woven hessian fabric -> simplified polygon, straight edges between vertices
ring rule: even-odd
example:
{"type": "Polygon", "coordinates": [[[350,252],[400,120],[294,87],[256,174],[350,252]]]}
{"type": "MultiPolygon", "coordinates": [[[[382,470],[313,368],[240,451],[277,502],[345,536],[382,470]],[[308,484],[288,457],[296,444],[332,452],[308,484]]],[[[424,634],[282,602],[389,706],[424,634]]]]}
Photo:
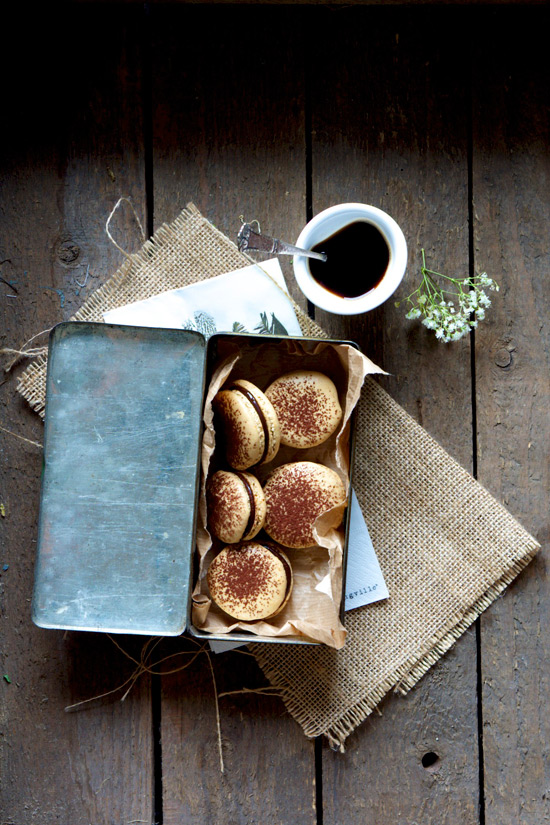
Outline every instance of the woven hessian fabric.
{"type": "MultiPolygon", "coordinates": [[[[518,522],[372,379],[368,378],[358,408],[354,484],[390,594],[389,599],[346,613],[347,641],[340,652],[320,646],[255,644],[249,646],[268,679],[279,691],[287,708],[309,737],[325,735],[334,747],[343,749],[346,738],[369,715],[390,690],[407,692],[522,570],[540,548],[537,542],[518,522]]],[[[254,263],[190,204],[171,225],[165,225],[86,301],[73,320],[101,322],[105,311],[254,263]]],[[[39,356],[21,376],[17,389],[40,415],[44,416],[46,356],[39,356]]],[[[305,336],[326,337],[324,331],[294,304],[299,323],[305,336]]]]}
{"type": "Polygon", "coordinates": [[[250,646],[270,682],[279,689],[287,707],[309,736],[326,735],[333,746],[342,747],[348,735],[368,716],[391,689],[406,693],[522,570],[540,547],[516,520],[370,377],[364,387],[358,411],[356,458],[353,483],[390,593],[389,599],[347,613],[345,623],[348,633],[344,649],[338,650],[254,644],[250,646]]]}

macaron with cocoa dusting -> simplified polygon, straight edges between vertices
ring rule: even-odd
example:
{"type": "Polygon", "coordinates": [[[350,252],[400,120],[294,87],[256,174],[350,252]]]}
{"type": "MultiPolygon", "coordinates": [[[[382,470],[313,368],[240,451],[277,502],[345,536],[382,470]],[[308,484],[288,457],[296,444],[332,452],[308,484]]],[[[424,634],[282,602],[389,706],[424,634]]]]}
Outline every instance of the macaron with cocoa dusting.
{"type": "Polygon", "coordinates": [[[252,542],[243,542],[225,547],[211,562],[207,574],[207,582],[212,600],[226,613],[233,618],[243,621],[255,621],[273,617],[282,611],[290,597],[293,583],[292,570],[289,560],[283,551],[271,543],[252,542]]]}
{"type": "Polygon", "coordinates": [[[336,386],[328,376],[318,371],[306,370],[297,370],[283,374],[271,383],[265,391],[265,395],[271,402],[277,414],[281,430],[281,443],[296,448],[304,449],[316,446],[326,441],[337,428],[342,418],[342,411],[336,386]]]}
{"type": "Polygon", "coordinates": [[[327,526],[335,528],[341,525],[346,498],[344,484],[336,472],[330,468],[316,462],[300,461],[281,465],[270,474],[264,486],[267,508],[264,528],[266,533],[277,542],[286,547],[300,549],[313,546],[316,542],[313,530],[316,519],[323,513],[336,508],[332,519],[327,526]]]}
{"type": "Polygon", "coordinates": [[[280,444],[280,428],[278,418],[273,406],[262,391],[251,382],[244,379],[232,380],[214,396],[215,427],[218,423],[223,436],[226,459],[231,467],[238,470],[246,470],[253,466],[271,461],[278,452],[280,444]]]}
{"type": "Polygon", "coordinates": [[[266,510],[265,494],[258,479],[252,474],[247,472],[219,470],[207,481],[206,492],[208,527],[211,533],[221,541],[228,544],[252,538],[262,529],[265,520],[266,510]]]}

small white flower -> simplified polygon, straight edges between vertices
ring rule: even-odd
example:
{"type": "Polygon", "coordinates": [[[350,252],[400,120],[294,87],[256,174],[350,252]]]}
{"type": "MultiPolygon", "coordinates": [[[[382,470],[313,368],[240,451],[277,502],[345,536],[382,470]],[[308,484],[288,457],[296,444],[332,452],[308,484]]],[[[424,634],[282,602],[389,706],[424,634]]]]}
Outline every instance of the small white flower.
{"type": "Polygon", "coordinates": [[[406,317],[411,320],[421,318],[421,323],[428,329],[434,331],[437,339],[446,342],[457,340],[465,335],[485,317],[485,310],[492,304],[484,289],[499,291],[498,284],[487,276],[486,272],[462,278],[447,278],[446,283],[451,287],[439,286],[437,279],[440,273],[426,268],[424,250],[422,250],[422,281],[416,290],[409,295],[406,317]]]}

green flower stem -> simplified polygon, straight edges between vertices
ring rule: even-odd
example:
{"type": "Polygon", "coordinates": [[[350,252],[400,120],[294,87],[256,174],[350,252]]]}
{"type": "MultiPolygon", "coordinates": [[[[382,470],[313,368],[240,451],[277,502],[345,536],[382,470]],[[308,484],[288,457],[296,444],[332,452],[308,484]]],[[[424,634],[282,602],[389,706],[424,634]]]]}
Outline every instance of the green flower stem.
{"type": "Polygon", "coordinates": [[[460,278],[452,277],[426,267],[425,251],[422,249],[421,281],[419,286],[404,299],[409,307],[405,317],[412,319],[422,319],[421,323],[434,332],[437,338],[444,342],[455,341],[462,337],[478,324],[485,316],[486,309],[491,303],[485,291],[486,288],[498,292],[498,284],[488,277],[486,273],[460,278]]]}

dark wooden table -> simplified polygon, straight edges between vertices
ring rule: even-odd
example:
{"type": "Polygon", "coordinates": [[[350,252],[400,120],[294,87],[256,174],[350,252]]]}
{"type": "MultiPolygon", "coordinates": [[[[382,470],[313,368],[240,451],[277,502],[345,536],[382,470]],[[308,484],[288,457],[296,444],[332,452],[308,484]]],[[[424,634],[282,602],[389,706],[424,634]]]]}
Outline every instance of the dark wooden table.
{"type": "MultiPolygon", "coordinates": [[[[26,3],[3,14],[2,166],[0,303],[2,344],[14,348],[71,314],[124,260],[105,234],[105,221],[120,195],[131,197],[148,235],[191,202],[233,239],[241,216],[260,219],[263,230],[293,241],[309,216],[334,203],[361,200],[393,213],[409,241],[409,265],[403,291],[416,287],[422,246],[432,267],[456,275],[484,269],[502,285],[485,320],[471,337],[445,346],[389,302],[365,316],[348,320],[318,312],[316,318],[335,337],[352,339],[391,375],[383,381],[394,398],[499,499],[544,545],[536,560],[406,698],[393,696],[349,738],[345,754],[333,753],[324,742],[308,740],[277,697],[238,694],[219,699],[226,774],[219,773],[213,680],[204,656],[171,677],[142,676],[122,703],[121,690],[70,713],[65,706],[117,688],[135,668],[104,634],[46,631],[33,626],[30,615],[42,455],[42,422],[14,390],[24,359],[1,378],[1,735],[1,824],[255,823],[529,825],[550,821],[548,580],[545,561],[548,550],[550,91],[547,5],[335,5],[44,4],[40,10],[26,3]]],[[[266,684],[253,660],[233,651],[213,658],[219,692],[266,684]]],[[[111,227],[116,240],[130,251],[141,243],[131,211],[121,210],[111,227]]],[[[138,655],[142,639],[122,638],[124,649],[138,655]]],[[[284,262],[291,289],[304,307],[284,262]]]]}

